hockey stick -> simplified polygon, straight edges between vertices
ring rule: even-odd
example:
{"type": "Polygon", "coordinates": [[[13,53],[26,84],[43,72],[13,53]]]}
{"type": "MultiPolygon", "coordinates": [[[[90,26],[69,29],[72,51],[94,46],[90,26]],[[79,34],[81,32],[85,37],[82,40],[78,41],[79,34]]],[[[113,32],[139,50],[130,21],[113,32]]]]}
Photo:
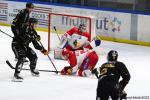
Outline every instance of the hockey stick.
{"type": "MultiPolygon", "coordinates": [[[[58,72],[56,68],[49,55],[47,55],[52,64],[55,69],[55,73],[59,73],[58,72]]],[[[13,38],[13,37],[0,29],[0,33],[1,32],[10,37],[13,38]]],[[[44,49],[44,47],[43,45],[40,40],[39,42],[44,49]]],[[[7,62],[9,62],[7,59],[6,63],[10,66],[11,64],[7,62]]],[[[25,68],[24,70],[26,70],[25,68]]],[[[54,71],[53,70],[53,72],[54,72],[54,71]]]]}
{"type": "MultiPolygon", "coordinates": [[[[7,59],[6,62],[11,69],[15,69],[15,67],[11,65],[11,64],[7,59]]],[[[37,71],[46,72],[52,72],[56,73],[56,71],[48,70],[39,70],[37,71]]],[[[22,70],[29,70],[31,69],[22,68],[22,70]]],[[[60,71],[57,71],[57,73],[60,73],[60,71]]]]}
{"type": "MultiPolygon", "coordinates": [[[[58,69],[57,71],[56,67],[51,59],[49,55],[47,55],[47,56],[52,64],[55,70],[56,74],[58,74],[58,69]]],[[[39,41],[40,45],[44,48],[43,43],[42,45],[41,41],[39,41]]]]}
{"type": "Polygon", "coordinates": [[[61,39],[58,34],[56,27],[55,26],[53,27],[56,33],[59,40],[61,41],[61,39]]]}
{"type": "Polygon", "coordinates": [[[0,29],[0,32],[12,38],[14,37],[10,35],[0,29]]]}

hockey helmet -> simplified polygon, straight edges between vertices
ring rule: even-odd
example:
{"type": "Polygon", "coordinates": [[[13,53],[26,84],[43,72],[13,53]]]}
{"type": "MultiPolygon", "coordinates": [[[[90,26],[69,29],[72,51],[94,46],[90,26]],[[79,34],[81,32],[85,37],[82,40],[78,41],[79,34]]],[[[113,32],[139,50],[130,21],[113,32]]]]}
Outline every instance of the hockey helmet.
{"type": "Polygon", "coordinates": [[[108,53],[107,57],[108,61],[117,61],[118,56],[118,52],[114,50],[110,50],[108,53]]]}
{"type": "Polygon", "coordinates": [[[29,2],[26,3],[26,8],[34,8],[34,7],[33,3],[29,2]]]}
{"type": "Polygon", "coordinates": [[[32,23],[37,24],[38,22],[38,20],[34,18],[30,18],[29,21],[30,25],[32,23]]]}
{"type": "Polygon", "coordinates": [[[86,24],[81,24],[79,25],[79,29],[82,33],[83,32],[86,30],[86,24]]]}

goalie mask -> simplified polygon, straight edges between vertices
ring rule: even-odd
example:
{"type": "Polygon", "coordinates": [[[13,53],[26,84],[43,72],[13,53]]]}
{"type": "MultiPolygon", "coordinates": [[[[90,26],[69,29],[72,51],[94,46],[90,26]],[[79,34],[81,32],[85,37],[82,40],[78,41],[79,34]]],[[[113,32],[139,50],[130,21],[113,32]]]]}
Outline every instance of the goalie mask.
{"type": "Polygon", "coordinates": [[[113,50],[109,51],[109,52],[107,56],[108,61],[117,61],[118,56],[118,52],[114,50],[113,50]]]}
{"type": "Polygon", "coordinates": [[[86,25],[84,24],[80,24],[79,27],[80,32],[85,32],[86,30],[86,25]]]}

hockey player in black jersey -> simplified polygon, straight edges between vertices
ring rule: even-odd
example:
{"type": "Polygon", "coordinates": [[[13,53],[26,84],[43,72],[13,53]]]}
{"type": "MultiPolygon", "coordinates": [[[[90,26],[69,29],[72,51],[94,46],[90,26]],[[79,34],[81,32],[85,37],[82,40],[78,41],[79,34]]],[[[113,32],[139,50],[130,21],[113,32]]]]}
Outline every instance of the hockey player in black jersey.
{"type": "MultiPolygon", "coordinates": [[[[14,37],[15,39],[18,34],[19,36],[20,30],[21,29],[26,25],[27,25],[29,20],[30,16],[29,16],[32,11],[34,7],[35,6],[31,3],[30,2],[26,3],[26,8],[20,11],[13,20],[11,27],[11,29],[14,35],[14,37]]],[[[15,55],[15,58],[18,59],[18,54],[17,56],[15,52],[14,51],[15,55]]],[[[24,62],[27,62],[26,58],[25,60],[24,58],[24,62]]],[[[14,48],[12,47],[13,52],[14,50],[14,48]]]]}
{"type": "Polygon", "coordinates": [[[26,56],[29,60],[30,62],[30,66],[29,64],[31,71],[32,75],[39,76],[39,74],[38,70],[36,70],[37,57],[36,53],[32,50],[33,49],[29,47],[29,44],[32,43],[35,48],[41,51],[44,55],[48,55],[48,51],[43,48],[45,47],[43,47],[37,42],[40,41],[40,37],[35,30],[36,27],[38,22],[35,18],[30,18],[29,20],[29,24],[22,27],[19,34],[13,39],[12,45],[14,49],[14,51],[17,55],[18,56],[18,60],[16,64],[14,76],[14,80],[12,81],[21,81],[24,79],[19,75],[21,70],[21,69],[23,66],[23,60],[26,56]]]}
{"type": "Polygon", "coordinates": [[[96,100],[108,100],[109,96],[110,98],[111,96],[112,100],[120,100],[125,99],[126,95],[127,95],[124,91],[125,86],[127,85],[130,79],[130,74],[124,63],[117,61],[118,55],[117,51],[113,50],[111,50],[108,54],[107,56],[108,62],[104,63],[99,69],[100,75],[98,76],[97,74],[99,81],[98,79],[97,94],[96,100]],[[120,82],[119,80],[121,75],[122,79],[120,82]]]}

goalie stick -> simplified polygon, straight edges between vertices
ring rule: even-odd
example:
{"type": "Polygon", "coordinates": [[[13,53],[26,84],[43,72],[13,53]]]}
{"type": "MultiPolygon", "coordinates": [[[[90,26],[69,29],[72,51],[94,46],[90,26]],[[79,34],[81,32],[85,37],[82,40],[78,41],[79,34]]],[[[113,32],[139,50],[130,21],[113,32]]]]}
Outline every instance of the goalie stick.
{"type": "MultiPolygon", "coordinates": [[[[39,70],[37,71],[45,72],[49,72],[60,73],[60,71],[56,71],[48,70],[39,70]]],[[[13,67],[12,65],[7,59],[6,61],[7,65],[12,69],[15,69],[14,65],[13,67]]],[[[31,69],[22,68],[22,70],[29,70],[31,69]]]]}
{"type": "Polygon", "coordinates": [[[60,42],[61,40],[61,39],[58,34],[56,27],[55,26],[53,27],[56,33],[59,40],[60,42]]]}

